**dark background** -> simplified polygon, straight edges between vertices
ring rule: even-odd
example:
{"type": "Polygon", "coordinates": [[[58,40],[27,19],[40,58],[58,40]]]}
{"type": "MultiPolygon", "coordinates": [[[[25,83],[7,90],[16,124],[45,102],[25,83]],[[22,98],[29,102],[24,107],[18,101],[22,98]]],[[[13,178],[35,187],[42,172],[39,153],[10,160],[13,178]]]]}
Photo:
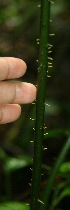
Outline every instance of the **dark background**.
{"type": "MultiPolygon", "coordinates": [[[[50,24],[50,33],[54,33],[56,35],[50,38],[50,42],[53,46],[53,49],[51,55],[53,58],[53,68],[48,70],[51,77],[47,78],[46,85],[46,103],[50,105],[45,107],[45,125],[47,128],[45,132],[49,133],[45,139],[48,140],[44,143],[48,148],[48,150],[44,152],[43,158],[43,162],[50,167],[54,162],[56,158],[59,153],[61,148],[69,135],[70,131],[70,26],[70,2],[67,0],[56,0],[54,5],[52,3],[51,10],[51,17],[52,21],[50,24]]],[[[39,5],[41,1],[23,0],[0,0],[0,57],[7,56],[18,57],[22,59],[27,63],[28,69],[26,75],[20,80],[30,82],[36,85],[37,83],[37,64],[36,60],[38,59],[39,51],[39,46],[36,41],[39,37],[40,10],[39,5]]],[[[0,201],[4,200],[7,195],[9,196],[6,187],[7,183],[5,181],[5,172],[7,171],[6,167],[4,168],[6,162],[8,165],[8,159],[13,158],[19,156],[23,156],[24,158],[28,158],[24,167],[23,164],[17,164],[23,166],[21,167],[18,166],[18,174],[16,169],[12,176],[11,181],[9,181],[9,188],[11,192],[11,198],[14,199],[25,200],[29,199],[30,195],[30,188],[28,188],[28,183],[31,177],[31,173],[28,166],[29,162],[28,157],[32,157],[33,153],[33,147],[31,141],[34,137],[34,132],[33,130],[34,122],[30,120],[30,117],[35,118],[35,105],[30,104],[28,105],[22,105],[22,114],[20,118],[16,122],[4,125],[0,125],[0,161],[0,201]],[[14,182],[16,175],[17,173],[17,178],[16,182],[14,182]],[[29,189],[29,194],[27,193],[27,189],[29,189]],[[10,183],[12,186],[11,188],[10,183]]],[[[69,162],[70,158],[68,153],[67,159],[69,162]]]]}

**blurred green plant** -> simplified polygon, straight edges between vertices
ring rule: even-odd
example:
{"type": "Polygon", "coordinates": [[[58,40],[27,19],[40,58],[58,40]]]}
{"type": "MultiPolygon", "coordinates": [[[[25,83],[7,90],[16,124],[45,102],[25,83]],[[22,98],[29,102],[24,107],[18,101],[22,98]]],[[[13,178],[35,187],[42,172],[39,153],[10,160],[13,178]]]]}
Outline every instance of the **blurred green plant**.
{"type": "MultiPolygon", "coordinates": [[[[54,182],[57,174],[61,165],[62,168],[61,164],[65,158],[65,157],[67,153],[70,148],[70,137],[69,137],[64,146],[62,149],[62,150],[56,162],[54,167],[53,168],[51,172],[51,174],[48,180],[47,186],[46,186],[43,198],[43,204],[44,204],[41,208],[41,210],[52,209],[54,209],[53,206],[55,207],[57,205],[52,204],[52,206],[50,209],[51,203],[52,202],[49,202],[50,198],[50,195],[52,191],[52,187],[54,186],[54,182]]],[[[53,199],[53,201],[52,203],[56,203],[56,204],[60,202],[54,201],[55,200],[56,200],[60,201],[66,194],[70,195],[70,191],[68,187],[66,187],[68,188],[64,190],[59,196],[59,199],[57,195],[57,199],[53,199]]]]}
{"type": "Polygon", "coordinates": [[[28,206],[24,204],[22,204],[18,202],[10,202],[8,203],[4,203],[0,204],[0,210],[29,210],[30,209],[29,206],[28,206]]]}

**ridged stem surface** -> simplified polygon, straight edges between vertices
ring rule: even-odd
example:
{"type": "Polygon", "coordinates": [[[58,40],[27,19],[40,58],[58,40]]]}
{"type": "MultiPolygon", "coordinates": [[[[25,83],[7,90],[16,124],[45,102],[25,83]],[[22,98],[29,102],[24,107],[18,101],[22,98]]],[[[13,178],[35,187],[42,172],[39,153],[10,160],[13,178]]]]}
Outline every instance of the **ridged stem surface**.
{"type": "Polygon", "coordinates": [[[38,85],[37,90],[36,107],[36,113],[35,130],[34,148],[33,169],[32,180],[32,197],[31,206],[30,210],[38,210],[39,208],[39,195],[40,191],[41,173],[41,166],[42,154],[42,150],[44,134],[44,121],[45,103],[46,87],[47,86],[46,81],[47,77],[48,61],[48,49],[49,35],[49,31],[50,13],[50,2],[47,0],[41,0],[41,9],[40,26],[40,44],[39,59],[38,76],[38,85]]]}

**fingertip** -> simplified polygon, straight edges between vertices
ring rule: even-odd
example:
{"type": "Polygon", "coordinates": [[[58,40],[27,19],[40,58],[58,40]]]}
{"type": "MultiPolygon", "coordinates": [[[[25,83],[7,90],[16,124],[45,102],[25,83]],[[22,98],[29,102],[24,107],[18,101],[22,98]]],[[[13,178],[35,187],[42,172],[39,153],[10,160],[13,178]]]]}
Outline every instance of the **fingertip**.
{"type": "Polygon", "coordinates": [[[18,83],[17,81],[16,86],[16,97],[14,103],[23,104],[32,103],[36,98],[36,88],[33,84],[24,82],[18,83]]]}
{"type": "Polygon", "coordinates": [[[9,122],[14,122],[15,121],[20,117],[21,113],[21,106],[17,104],[11,104],[13,105],[9,105],[12,115],[10,119],[9,118],[9,122]]]}
{"type": "Polygon", "coordinates": [[[20,116],[21,114],[21,106],[17,104],[12,105],[14,106],[14,112],[16,113],[15,118],[16,121],[20,116]]]}
{"type": "Polygon", "coordinates": [[[5,61],[6,59],[7,64],[8,74],[7,79],[14,79],[22,77],[25,73],[27,68],[27,66],[25,62],[25,60],[24,62],[21,58],[9,57],[4,57],[5,61]]]}
{"type": "Polygon", "coordinates": [[[29,83],[31,94],[30,95],[31,99],[30,99],[32,103],[36,98],[36,96],[37,90],[35,86],[33,84],[29,83]]]}
{"type": "Polygon", "coordinates": [[[24,75],[27,69],[27,65],[26,62],[19,58],[16,58],[19,63],[20,67],[20,68],[22,71],[22,75],[20,76],[23,76],[23,73],[24,75]]]}
{"type": "Polygon", "coordinates": [[[8,105],[1,105],[0,108],[0,124],[4,124],[16,121],[20,116],[21,114],[21,109],[20,105],[16,104],[11,104],[13,105],[10,104],[6,104],[8,105]]]}

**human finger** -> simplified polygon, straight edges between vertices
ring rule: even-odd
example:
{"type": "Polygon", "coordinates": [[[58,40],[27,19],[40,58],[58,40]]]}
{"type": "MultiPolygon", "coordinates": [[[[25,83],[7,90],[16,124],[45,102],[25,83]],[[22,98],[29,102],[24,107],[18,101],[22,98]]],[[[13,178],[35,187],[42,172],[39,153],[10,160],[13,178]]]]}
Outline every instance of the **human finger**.
{"type": "Polygon", "coordinates": [[[5,105],[0,105],[0,124],[5,124],[11,122],[12,122],[18,119],[21,113],[21,109],[20,105],[14,104],[7,104],[5,105]]]}
{"type": "Polygon", "coordinates": [[[22,59],[10,57],[1,57],[0,60],[0,80],[12,79],[22,77],[26,71],[27,66],[26,65],[26,64],[22,59]]]}
{"type": "Polygon", "coordinates": [[[9,104],[13,104],[11,103],[19,104],[23,104],[30,103],[35,100],[36,96],[36,88],[33,84],[24,82],[0,82],[0,104],[6,104],[4,103],[9,104]]]}

